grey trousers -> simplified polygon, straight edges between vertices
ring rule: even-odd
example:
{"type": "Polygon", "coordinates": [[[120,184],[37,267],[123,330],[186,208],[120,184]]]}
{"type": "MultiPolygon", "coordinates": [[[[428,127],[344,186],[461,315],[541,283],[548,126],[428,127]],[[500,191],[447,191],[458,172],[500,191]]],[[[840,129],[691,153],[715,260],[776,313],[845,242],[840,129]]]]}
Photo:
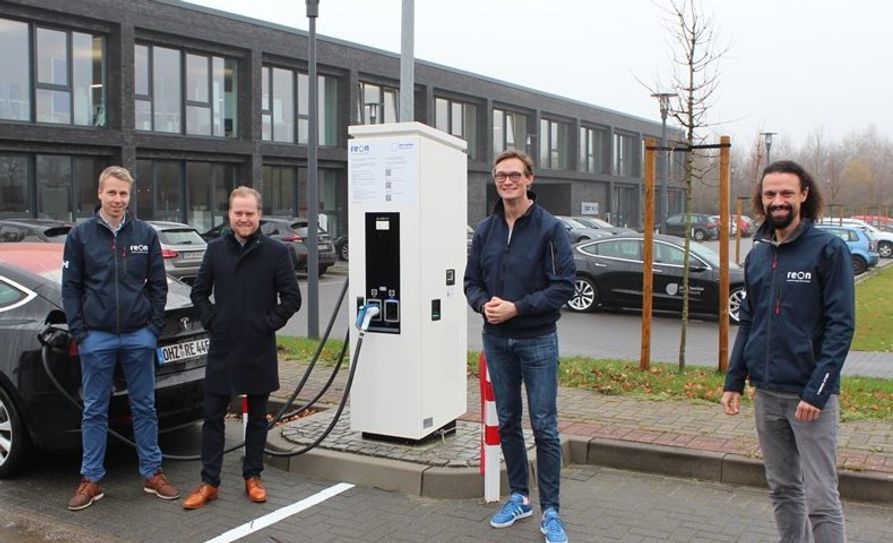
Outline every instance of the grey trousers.
{"type": "Polygon", "coordinates": [[[842,543],[846,541],[843,511],[838,492],[837,461],[837,437],[839,421],[838,395],[832,395],[817,420],[810,422],[798,422],[794,417],[799,399],[783,397],[757,389],[755,400],[756,425],[765,466],[765,471],[777,527],[782,543],[842,543]]]}

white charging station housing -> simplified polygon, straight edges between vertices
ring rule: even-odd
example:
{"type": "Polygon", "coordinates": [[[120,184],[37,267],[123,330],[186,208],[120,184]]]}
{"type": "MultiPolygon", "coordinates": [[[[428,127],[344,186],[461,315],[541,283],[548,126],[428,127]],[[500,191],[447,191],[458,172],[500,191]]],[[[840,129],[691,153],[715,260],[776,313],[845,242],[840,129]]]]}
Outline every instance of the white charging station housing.
{"type": "MultiPolygon", "coordinates": [[[[457,420],[466,410],[467,307],[462,283],[467,257],[467,158],[465,141],[418,122],[349,126],[348,215],[350,237],[349,288],[352,319],[359,303],[379,303],[381,311],[365,336],[350,397],[351,430],[378,436],[419,441],[457,420]]],[[[356,349],[356,334],[351,335],[351,354],[356,349]]]]}

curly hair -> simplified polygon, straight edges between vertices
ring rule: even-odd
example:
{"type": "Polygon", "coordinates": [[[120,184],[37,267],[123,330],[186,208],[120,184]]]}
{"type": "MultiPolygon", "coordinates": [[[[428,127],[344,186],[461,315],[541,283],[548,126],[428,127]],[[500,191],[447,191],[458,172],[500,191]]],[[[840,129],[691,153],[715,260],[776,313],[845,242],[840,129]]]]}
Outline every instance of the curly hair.
{"type": "Polygon", "coordinates": [[[755,186],[752,197],[752,205],[754,216],[765,219],[766,213],[762,198],[762,187],[763,181],[768,174],[775,173],[786,173],[796,175],[800,182],[801,191],[808,189],[807,198],[800,207],[800,217],[815,221],[822,216],[824,205],[824,200],[818,187],[813,178],[804,168],[794,161],[782,160],[771,163],[764,169],[760,180],[755,186]]]}

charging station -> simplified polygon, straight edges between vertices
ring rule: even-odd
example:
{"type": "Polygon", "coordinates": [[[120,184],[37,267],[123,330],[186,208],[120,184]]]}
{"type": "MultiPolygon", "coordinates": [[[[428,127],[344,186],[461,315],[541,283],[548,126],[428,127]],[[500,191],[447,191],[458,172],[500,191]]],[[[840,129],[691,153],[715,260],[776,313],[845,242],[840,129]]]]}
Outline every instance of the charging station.
{"type": "MultiPolygon", "coordinates": [[[[351,302],[355,313],[364,303],[381,308],[370,323],[350,395],[351,430],[369,436],[419,441],[439,431],[454,428],[456,419],[466,412],[467,306],[462,288],[466,260],[467,190],[467,167],[466,142],[419,122],[350,126],[348,185],[350,247],[349,274],[351,302]]],[[[357,337],[351,337],[351,353],[357,348],[357,337]]]]}

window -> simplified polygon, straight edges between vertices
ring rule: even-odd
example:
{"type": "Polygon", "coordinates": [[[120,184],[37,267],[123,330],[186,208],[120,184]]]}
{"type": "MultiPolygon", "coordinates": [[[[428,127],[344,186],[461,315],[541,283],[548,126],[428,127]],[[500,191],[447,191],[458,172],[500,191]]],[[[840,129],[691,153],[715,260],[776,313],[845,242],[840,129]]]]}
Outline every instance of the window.
{"type": "Polygon", "coordinates": [[[36,297],[36,293],[27,289],[21,285],[15,284],[5,279],[0,281],[0,312],[8,311],[24,304],[36,297]]]}
{"type": "Polygon", "coordinates": [[[0,217],[31,217],[30,167],[30,162],[27,155],[1,153],[0,158],[0,217]]]}
{"type": "Polygon", "coordinates": [[[580,134],[579,143],[580,147],[579,160],[579,168],[581,172],[598,173],[607,173],[607,159],[609,148],[609,141],[607,129],[603,128],[580,127],[580,134]]]}
{"type": "Polygon", "coordinates": [[[134,74],[135,94],[135,127],[139,130],[234,138],[237,134],[237,64],[235,60],[221,57],[193,53],[162,47],[137,44],[135,48],[134,74]]]}
{"type": "Polygon", "coordinates": [[[264,165],[263,170],[264,214],[271,215],[294,216],[298,207],[298,197],[297,168],[287,166],[272,166],[264,165]]]}
{"type": "Polygon", "coordinates": [[[84,33],[53,29],[0,18],[0,45],[4,53],[0,63],[0,115],[2,119],[85,126],[105,126],[104,37],[84,33]],[[34,119],[31,111],[32,97],[34,102],[34,119]],[[31,81],[32,63],[35,80],[31,81]]]}
{"type": "Polygon", "coordinates": [[[494,156],[509,148],[524,150],[526,146],[527,130],[527,116],[517,112],[494,108],[493,111],[493,150],[494,156]]]}
{"type": "Polygon", "coordinates": [[[4,51],[0,58],[0,118],[11,120],[29,121],[30,119],[29,28],[28,23],[0,19],[0,50],[4,51]]]}
{"type": "Polygon", "coordinates": [[[399,114],[398,103],[399,91],[395,88],[388,87],[360,81],[358,97],[358,119],[361,124],[378,124],[399,122],[399,114]]]}
{"type": "Polygon", "coordinates": [[[625,177],[638,177],[640,174],[640,160],[638,155],[641,154],[636,144],[636,136],[619,132],[615,132],[614,137],[614,175],[625,177]]]}
{"type": "Polygon", "coordinates": [[[476,148],[477,144],[476,105],[445,98],[435,98],[435,125],[437,129],[463,139],[467,142],[467,152],[470,158],[476,158],[477,154],[476,148]]]}
{"type": "Polygon", "coordinates": [[[228,197],[234,183],[235,169],[232,165],[208,162],[138,159],[136,171],[136,194],[131,197],[131,206],[136,208],[137,216],[144,220],[164,220],[187,223],[203,234],[226,221],[228,197]]]}
{"type": "MultiPolygon", "coordinates": [[[[288,69],[264,66],[262,70],[262,137],[266,141],[307,144],[309,139],[309,79],[307,75],[288,69]]],[[[318,76],[318,133],[320,145],[334,146],[338,145],[339,137],[337,118],[337,79],[329,76],[318,76]]]]}
{"type": "Polygon", "coordinates": [[[541,119],[540,124],[540,141],[539,166],[552,169],[568,169],[569,140],[569,127],[567,123],[557,121],[548,119],[541,119]]]}
{"type": "Polygon", "coordinates": [[[653,259],[654,263],[667,265],[682,266],[684,263],[684,252],[680,248],[664,243],[655,242],[653,244],[653,259]]]}
{"type": "Polygon", "coordinates": [[[618,241],[608,241],[603,243],[593,244],[598,248],[592,253],[605,257],[629,260],[640,261],[642,260],[641,252],[642,242],[638,240],[620,240],[618,241]]]}
{"type": "Polygon", "coordinates": [[[96,194],[99,173],[109,164],[106,158],[94,157],[46,154],[29,155],[23,154],[0,154],[0,217],[42,218],[69,221],[93,215],[94,209],[98,202],[96,194]],[[34,179],[30,179],[32,170],[34,179]],[[36,211],[32,206],[36,204],[36,211]]]}

